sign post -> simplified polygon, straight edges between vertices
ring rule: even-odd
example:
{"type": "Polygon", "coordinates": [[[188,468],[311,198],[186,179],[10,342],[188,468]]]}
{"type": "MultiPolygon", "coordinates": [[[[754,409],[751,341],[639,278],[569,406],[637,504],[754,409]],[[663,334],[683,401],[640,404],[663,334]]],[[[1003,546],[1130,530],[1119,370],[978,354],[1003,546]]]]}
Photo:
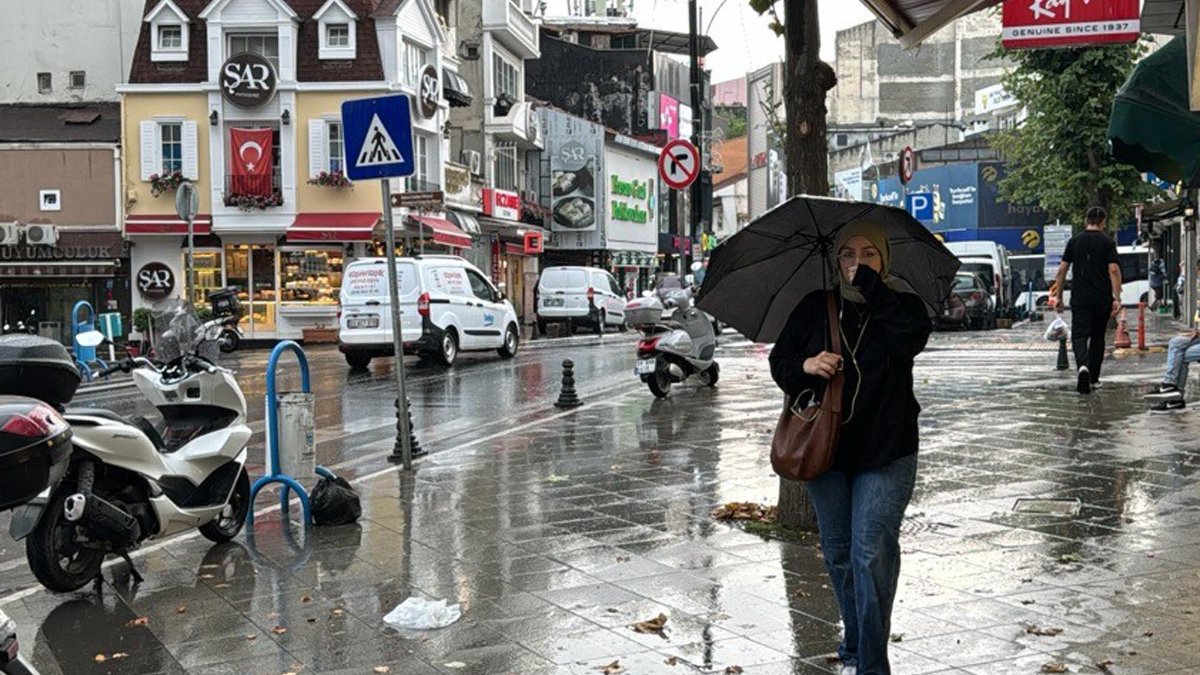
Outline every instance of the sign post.
{"type": "Polygon", "coordinates": [[[677,139],[668,143],[662,150],[658,159],[658,166],[660,178],[672,189],[681,190],[687,188],[698,178],[700,170],[700,161],[699,152],[695,145],[684,139],[677,139]]]}
{"type": "Polygon", "coordinates": [[[189,305],[194,305],[194,288],[195,284],[194,271],[194,221],[199,207],[198,193],[193,183],[185,180],[177,187],[175,203],[177,214],[187,225],[187,244],[186,267],[185,273],[186,295],[189,305]]]}
{"type": "Polygon", "coordinates": [[[1054,278],[1062,261],[1062,257],[1066,247],[1072,235],[1072,226],[1057,223],[1053,225],[1045,225],[1042,238],[1044,243],[1044,277],[1049,284],[1054,278]]]}
{"type": "Polygon", "coordinates": [[[400,94],[344,102],[341,108],[346,148],[347,176],[352,180],[380,179],[383,212],[386,231],[387,258],[394,355],[394,371],[397,389],[397,412],[401,454],[399,458],[393,453],[388,460],[394,463],[399,459],[406,471],[412,468],[412,432],[409,419],[403,359],[403,340],[392,204],[389,179],[393,177],[405,177],[414,174],[411,105],[408,95],[400,94]]]}

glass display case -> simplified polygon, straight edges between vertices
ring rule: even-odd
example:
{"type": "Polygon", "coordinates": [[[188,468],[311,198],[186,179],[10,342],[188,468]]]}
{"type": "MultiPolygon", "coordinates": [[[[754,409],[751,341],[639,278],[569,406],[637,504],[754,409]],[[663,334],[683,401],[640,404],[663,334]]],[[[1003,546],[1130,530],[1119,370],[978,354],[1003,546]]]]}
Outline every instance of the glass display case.
{"type": "Polygon", "coordinates": [[[285,307],[300,305],[333,307],[337,305],[342,278],[344,255],[342,248],[328,248],[284,249],[279,252],[280,301],[285,307]]]}
{"type": "Polygon", "coordinates": [[[221,250],[197,250],[194,255],[195,283],[192,300],[193,305],[197,307],[207,307],[209,303],[207,297],[209,293],[223,288],[223,256],[221,250]]]}

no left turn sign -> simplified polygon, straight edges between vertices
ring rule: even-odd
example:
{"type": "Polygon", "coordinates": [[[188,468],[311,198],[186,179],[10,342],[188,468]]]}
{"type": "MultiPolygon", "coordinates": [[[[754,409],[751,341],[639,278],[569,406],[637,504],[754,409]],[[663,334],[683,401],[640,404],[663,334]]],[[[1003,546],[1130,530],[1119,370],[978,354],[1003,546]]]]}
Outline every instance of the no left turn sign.
{"type": "Polygon", "coordinates": [[[688,187],[697,179],[700,169],[700,161],[698,149],[690,142],[684,139],[677,139],[668,143],[661,152],[658,161],[659,174],[662,181],[669,187],[675,189],[682,189],[688,187]]]}

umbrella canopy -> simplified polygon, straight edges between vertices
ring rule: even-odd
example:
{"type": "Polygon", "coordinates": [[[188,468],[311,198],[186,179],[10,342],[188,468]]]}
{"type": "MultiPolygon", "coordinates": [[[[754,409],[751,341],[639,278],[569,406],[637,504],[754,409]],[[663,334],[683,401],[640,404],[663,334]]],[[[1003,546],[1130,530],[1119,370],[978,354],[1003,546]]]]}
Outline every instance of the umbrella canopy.
{"type": "Polygon", "coordinates": [[[887,234],[891,250],[890,275],[899,279],[932,309],[947,298],[960,262],[923,226],[906,211],[887,206],[819,197],[796,196],[761,216],[715,249],[699,295],[698,306],[757,342],[775,342],[795,307],[809,294],[817,290],[834,288],[837,273],[834,244],[840,230],[848,223],[864,219],[880,226],[887,234]]]}
{"type": "Polygon", "coordinates": [[[1114,158],[1173,183],[1184,180],[1191,187],[1200,184],[1200,116],[1190,111],[1187,75],[1189,69],[1185,38],[1180,36],[1139,62],[1116,96],[1110,117],[1108,132],[1114,158]]]}

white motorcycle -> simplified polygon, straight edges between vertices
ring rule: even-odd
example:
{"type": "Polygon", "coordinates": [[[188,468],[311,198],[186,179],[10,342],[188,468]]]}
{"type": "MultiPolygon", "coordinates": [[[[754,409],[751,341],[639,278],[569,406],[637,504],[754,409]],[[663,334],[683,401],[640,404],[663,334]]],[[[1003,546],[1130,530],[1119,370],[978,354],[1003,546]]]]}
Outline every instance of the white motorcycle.
{"type": "MultiPolygon", "coordinates": [[[[187,310],[177,310],[157,342],[159,354],[172,356],[164,365],[141,358],[127,359],[100,373],[103,377],[118,371],[131,372],[137,389],[157,408],[163,419],[158,425],[137,417],[128,420],[101,409],[66,409],[63,415],[72,431],[70,464],[63,478],[37,498],[14,511],[10,532],[15,540],[26,539],[26,557],[36,578],[50,590],[68,593],[98,578],[106,555],[115,554],[129,562],[134,580],[141,581],[127,554],[145,541],[197,527],[211,542],[231,541],[242,530],[250,504],[250,481],[245,465],[251,429],[247,426],[246,401],[232,373],[202,355],[202,347],[215,347],[220,332],[211,325],[205,328],[187,310]]],[[[73,385],[64,400],[47,402],[62,406],[74,393],[73,385]]]]}
{"type": "Polygon", "coordinates": [[[712,320],[692,305],[692,288],[674,274],[660,280],[653,293],[647,292],[647,297],[633,300],[626,304],[626,322],[641,331],[642,335],[637,344],[638,359],[635,366],[635,372],[657,398],[667,397],[673,383],[680,383],[695,374],[704,386],[715,386],[719,378],[719,367],[714,357],[717,344],[712,320]],[[673,310],[669,319],[664,321],[663,315],[666,310],[673,310]]]}

